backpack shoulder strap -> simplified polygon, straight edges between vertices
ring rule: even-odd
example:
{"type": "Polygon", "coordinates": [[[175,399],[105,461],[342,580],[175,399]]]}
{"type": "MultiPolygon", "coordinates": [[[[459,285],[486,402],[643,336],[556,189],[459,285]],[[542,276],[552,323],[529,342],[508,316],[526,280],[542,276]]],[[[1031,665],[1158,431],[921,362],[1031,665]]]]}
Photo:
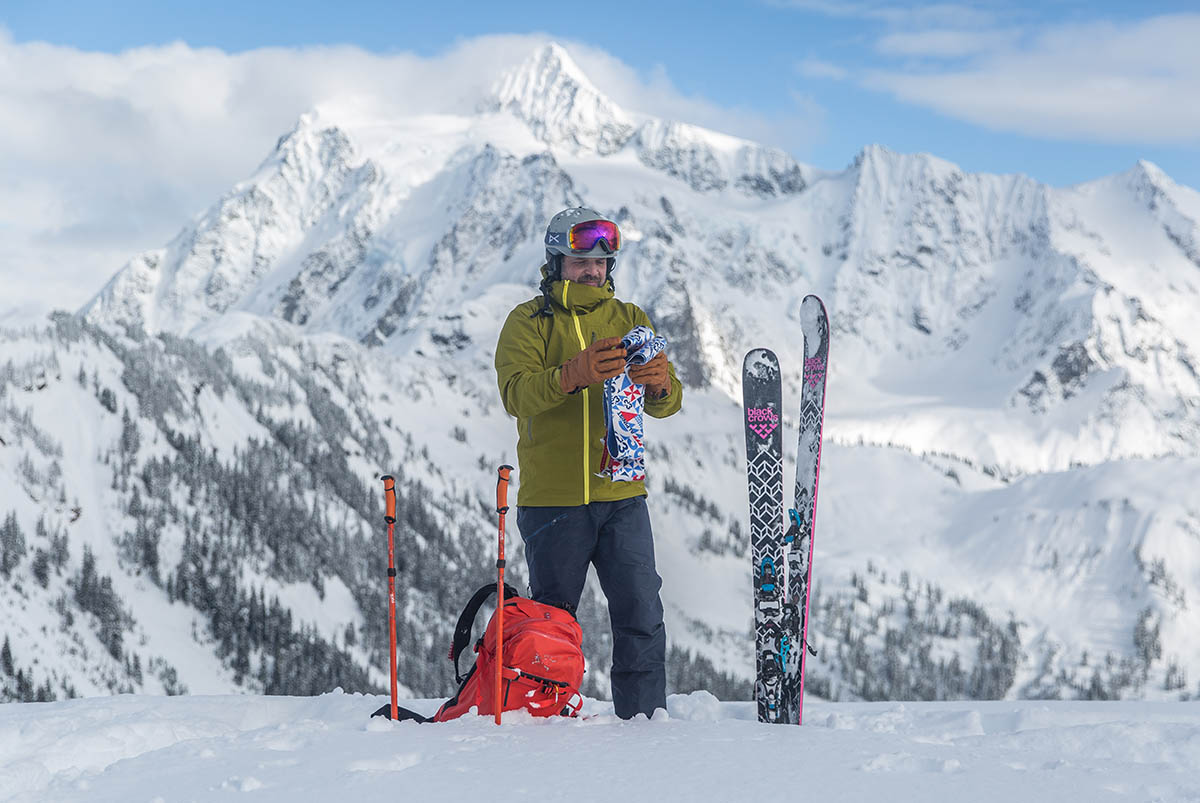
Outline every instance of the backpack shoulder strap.
{"type": "MultiPolygon", "coordinates": [[[[402,721],[411,720],[419,723],[423,723],[431,721],[431,719],[405,708],[397,706],[397,722],[402,721]]],[[[381,716],[391,720],[391,708],[390,703],[386,703],[371,715],[372,717],[381,716]]]]}
{"type": "MultiPolygon", "coordinates": [[[[449,654],[450,660],[454,663],[456,682],[462,684],[464,677],[459,671],[458,658],[470,640],[475,619],[481,606],[496,592],[496,583],[490,583],[479,588],[471,598],[460,615],[454,633],[451,649],[449,654]]],[[[505,583],[505,600],[515,597],[519,597],[519,593],[512,587],[505,583]]]]}

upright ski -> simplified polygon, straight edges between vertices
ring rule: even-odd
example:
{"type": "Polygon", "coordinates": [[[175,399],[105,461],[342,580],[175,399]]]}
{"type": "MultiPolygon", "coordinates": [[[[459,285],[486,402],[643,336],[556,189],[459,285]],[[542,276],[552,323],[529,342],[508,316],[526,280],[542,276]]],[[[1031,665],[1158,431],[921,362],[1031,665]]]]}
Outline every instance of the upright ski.
{"type": "Polygon", "coordinates": [[[781,383],[778,361],[774,353],[766,349],[754,349],[747,353],[743,366],[743,394],[750,518],[750,531],[755,628],[756,679],[755,690],[759,722],[779,722],[783,672],[781,646],[785,637],[782,618],[783,587],[782,510],[783,487],[782,454],[781,383]]]}
{"type": "Polygon", "coordinates": [[[807,295],[801,303],[801,324],[804,340],[804,361],[794,502],[789,514],[790,525],[783,539],[787,549],[787,589],[783,615],[784,629],[781,656],[784,672],[780,706],[783,721],[797,725],[802,722],[805,662],[809,649],[807,639],[816,506],[819,477],[829,340],[829,325],[825,307],[816,295],[807,295]]]}

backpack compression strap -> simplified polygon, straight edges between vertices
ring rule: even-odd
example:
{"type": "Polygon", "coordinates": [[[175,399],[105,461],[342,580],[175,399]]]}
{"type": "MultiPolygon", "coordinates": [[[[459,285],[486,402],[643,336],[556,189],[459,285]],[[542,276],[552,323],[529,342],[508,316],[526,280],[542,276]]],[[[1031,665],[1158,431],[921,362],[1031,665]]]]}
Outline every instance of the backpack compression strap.
{"type": "MultiPolygon", "coordinates": [[[[455,629],[449,658],[454,663],[456,682],[462,684],[464,677],[459,671],[458,658],[470,640],[475,619],[480,608],[487,599],[496,593],[496,583],[490,583],[477,590],[465,607],[459,618],[455,629]]],[[[514,588],[506,583],[505,587],[505,600],[521,596],[514,588]]]]}

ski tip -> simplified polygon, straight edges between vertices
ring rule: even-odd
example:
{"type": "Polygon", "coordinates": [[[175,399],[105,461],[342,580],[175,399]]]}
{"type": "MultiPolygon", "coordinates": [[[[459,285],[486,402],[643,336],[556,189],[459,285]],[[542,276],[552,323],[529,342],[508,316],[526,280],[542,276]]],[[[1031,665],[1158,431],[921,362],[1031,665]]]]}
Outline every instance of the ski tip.
{"type": "Polygon", "coordinates": [[[768,380],[776,378],[779,374],[779,364],[778,359],[774,352],[765,348],[758,348],[748,351],[743,362],[743,377],[761,380],[768,380]]]}
{"type": "Polygon", "coordinates": [[[806,359],[816,357],[822,350],[827,348],[829,333],[829,321],[826,309],[820,298],[814,295],[809,295],[803,299],[800,310],[800,322],[806,345],[805,355],[806,359]]]}
{"type": "Polygon", "coordinates": [[[773,361],[777,361],[777,357],[773,351],[767,348],[753,348],[746,353],[744,360],[744,364],[752,362],[756,362],[764,359],[773,361]]]}
{"type": "Polygon", "coordinates": [[[801,306],[801,310],[809,309],[815,312],[818,310],[823,314],[825,313],[825,306],[821,298],[814,294],[808,294],[802,299],[801,306]]]}

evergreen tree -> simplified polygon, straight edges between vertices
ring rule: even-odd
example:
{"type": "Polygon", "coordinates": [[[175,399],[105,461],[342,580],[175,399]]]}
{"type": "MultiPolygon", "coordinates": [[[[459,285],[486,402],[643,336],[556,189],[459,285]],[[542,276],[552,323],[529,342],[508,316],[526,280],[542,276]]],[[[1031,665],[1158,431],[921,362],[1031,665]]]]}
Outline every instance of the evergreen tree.
{"type": "Polygon", "coordinates": [[[120,439],[120,448],[127,461],[131,462],[136,455],[140,447],[140,437],[138,429],[135,422],[130,416],[128,408],[124,408],[122,418],[122,431],[120,439]]]}
{"type": "Polygon", "coordinates": [[[83,555],[81,569],[75,584],[75,600],[82,609],[92,612],[97,606],[97,596],[98,582],[95,566],[95,559],[90,547],[85,545],[83,555]]]}
{"type": "Polygon", "coordinates": [[[6,633],[2,648],[0,646],[0,670],[6,675],[11,677],[15,674],[13,657],[10,645],[9,638],[6,633]]]}
{"type": "Polygon", "coordinates": [[[49,580],[50,560],[50,554],[39,547],[35,552],[32,564],[32,569],[35,580],[42,588],[47,588],[49,580]]]}
{"type": "Polygon", "coordinates": [[[6,578],[10,577],[11,572],[24,556],[26,552],[25,536],[20,527],[15,512],[9,512],[0,528],[0,573],[6,578]]]}

